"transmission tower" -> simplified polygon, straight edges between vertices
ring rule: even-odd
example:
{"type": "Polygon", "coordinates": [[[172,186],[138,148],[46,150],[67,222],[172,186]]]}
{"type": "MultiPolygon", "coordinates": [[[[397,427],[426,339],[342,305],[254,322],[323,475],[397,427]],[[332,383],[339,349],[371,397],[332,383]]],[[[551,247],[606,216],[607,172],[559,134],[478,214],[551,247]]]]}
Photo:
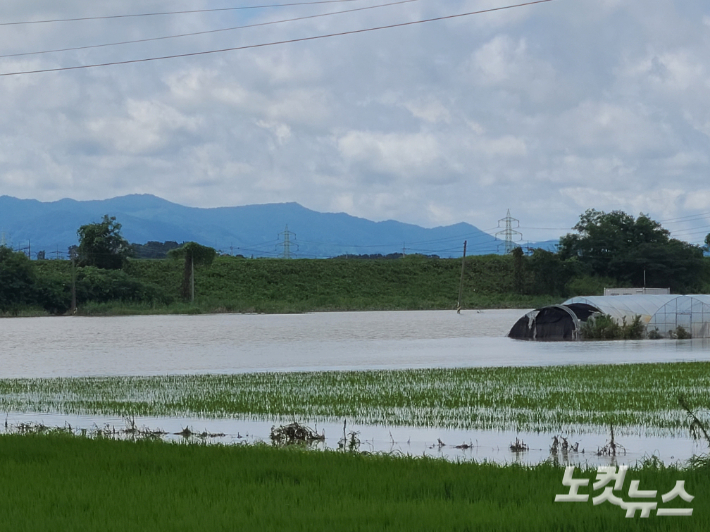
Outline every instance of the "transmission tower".
{"type": "Polygon", "coordinates": [[[3,231],[1,232],[0,233],[0,247],[4,246],[8,246],[8,240],[6,234],[7,233],[3,231]]]}
{"type": "Polygon", "coordinates": [[[514,230],[513,225],[514,223],[516,228],[519,227],[519,220],[515,219],[510,216],[510,210],[508,209],[506,217],[498,221],[498,227],[501,227],[501,222],[505,222],[505,230],[495,233],[495,236],[503,235],[504,239],[504,246],[506,254],[511,252],[516,247],[515,240],[522,240],[522,233],[514,230]]]}
{"type": "Polygon", "coordinates": [[[288,230],[288,226],[286,224],[284,232],[279,233],[279,238],[283,238],[283,242],[282,242],[277,245],[282,247],[281,259],[282,258],[288,259],[292,258],[291,251],[291,246],[299,246],[290,240],[292,236],[295,241],[296,234],[288,230]]]}

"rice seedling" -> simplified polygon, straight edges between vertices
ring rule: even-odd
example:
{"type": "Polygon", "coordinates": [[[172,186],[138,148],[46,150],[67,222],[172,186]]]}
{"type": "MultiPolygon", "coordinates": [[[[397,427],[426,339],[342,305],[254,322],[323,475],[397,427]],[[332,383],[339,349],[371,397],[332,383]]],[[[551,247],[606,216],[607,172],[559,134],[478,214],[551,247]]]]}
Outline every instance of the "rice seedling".
{"type": "Polygon", "coordinates": [[[0,380],[0,408],[7,411],[125,416],[176,416],[210,418],[266,419],[282,423],[298,420],[312,422],[338,422],[346,418],[358,424],[547,432],[561,434],[605,433],[612,424],[617,436],[631,435],[682,436],[688,432],[687,414],[678,405],[676,398],[681,394],[703,411],[710,409],[710,362],[689,363],[531,367],[280,373],[264,373],[221,375],[178,375],[151,377],[108,377],[0,380]]]}
{"type": "MultiPolygon", "coordinates": [[[[79,438],[63,434],[41,435],[0,435],[0,508],[3,529],[24,532],[46,530],[128,532],[148,530],[287,530],[295,532],[337,528],[344,532],[366,530],[546,532],[554,529],[581,532],[642,530],[699,532],[710,529],[710,477],[706,468],[682,469],[648,461],[627,471],[626,478],[640,481],[642,487],[668,491],[679,480],[685,481],[685,490],[694,496],[692,518],[671,518],[625,519],[623,509],[608,503],[554,503],[556,495],[569,491],[562,483],[564,469],[546,463],[532,467],[486,463],[455,463],[426,458],[334,452],[307,453],[299,447],[275,448],[267,445],[207,446],[163,443],[149,440],[125,441],[79,438]]],[[[574,476],[594,479],[595,469],[577,469],[574,476]]]]}

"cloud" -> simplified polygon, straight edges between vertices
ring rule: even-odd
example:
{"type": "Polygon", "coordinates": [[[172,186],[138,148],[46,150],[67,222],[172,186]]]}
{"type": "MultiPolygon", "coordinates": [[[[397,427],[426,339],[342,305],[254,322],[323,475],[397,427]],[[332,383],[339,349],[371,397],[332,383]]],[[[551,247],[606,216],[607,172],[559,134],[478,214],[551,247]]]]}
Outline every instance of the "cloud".
{"type": "Polygon", "coordinates": [[[404,103],[404,107],[411,112],[413,116],[427,122],[434,123],[440,122],[449,123],[451,120],[450,112],[442,103],[434,98],[423,99],[419,99],[410,101],[404,103]]]}
{"type": "Polygon", "coordinates": [[[112,150],[124,153],[133,154],[158,151],[177,139],[181,133],[195,131],[199,125],[199,118],[195,116],[187,117],[176,109],[156,101],[146,101],[128,100],[118,116],[104,116],[89,121],[86,125],[91,134],[109,144],[112,150]]]}
{"type": "Polygon", "coordinates": [[[398,134],[390,133],[386,134],[366,131],[350,131],[339,138],[337,142],[339,151],[348,166],[362,168],[367,171],[387,176],[393,176],[404,179],[428,174],[434,169],[434,165],[440,158],[440,150],[437,139],[431,134],[398,134]]]}
{"type": "MultiPolygon", "coordinates": [[[[708,3],[699,0],[671,3],[664,0],[605,0],[574,4],[558,2],[355,35],[115,67],[0,78],[0,193],[23,197],[92,199],[139,192],[156,194],[173,201],[203,207],[294,200],[316,210],[338,210],[377,220],[392,218],[428,226],[463,220],[490,229],[509,209],[524,227],[573,226],[582,210],[625,208],[666,219],[706,212],[710,132],[710,44],[708,3]]],[[[331,16],[195,36],[56,53],[0,58],[0,73],[231,48],[398,23],[504,5],[497,0],[418,2],[331,16]]],[[[272,9],[6,27],[0,38],[4,54],[75,47],[268,22],[352,8],[330,5],[272,9]]],[[[73,0],[64,3],[7,1],[4,7],[6,21],[166,10],[164,2],[128,0],[111,9],[73,0]]],[[[180,1],[169,9],[211,6],[180,1]]]]}

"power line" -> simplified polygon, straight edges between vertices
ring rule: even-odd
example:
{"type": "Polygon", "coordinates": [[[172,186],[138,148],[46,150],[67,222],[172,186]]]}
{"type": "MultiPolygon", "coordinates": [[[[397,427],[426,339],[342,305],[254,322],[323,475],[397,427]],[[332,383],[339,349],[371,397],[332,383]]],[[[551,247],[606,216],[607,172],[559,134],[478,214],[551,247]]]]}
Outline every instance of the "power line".
{"type": "Polygon", "coordinates": [[[0,23],[0,26],[11,26],[41,24],[101,20],[146,17],[201,13],[260,9],[297,6],[339,3],[352,2],[361,0],[317,0],[319,1],[297,2],[278,4],[268,4],[249,6],[204,9],[173,11],[143,13],[137,14],[107,15],[102,16],[82,17],[59,19],[52,19],[32,21],[21,21],[0,23]]]}
{"type": "Polygon", "coordinates": [[[705,226],[697,228],[693,228],[686,230],[671,231],[671,235],[676,236],[680,234],[681,236],[684,235],[686,236],[698,234],[707,234],[710,230],[710,226],[705,226]]]}
{"type": "MultiPolygon", "coordinates": [[[[451,241],[459,241],[463,239],[474,239],[489,238],[498,242],[498,239],[486,232],[497,228],[493,228],[477,233],[468,233],[461,235],[421,241],[411,241],[407,240],[407,245],[449,243],[451,241]]],[[[391,247],[396,248],[401,244],[397,243],[388,243],[384,244],[357,244],[347,245],[347,247],[354,248],[378,248],[391,247]]],[[[315,241],[301,240],[300,242],[304,244],[327,245],[341,245],[333,242],[319,242],[315,241]]],[[[458,250],[459,246],[454,249],[458,250]]]]}
{"type": "Polygon", "coordinates": [[[564,230],[569,231],[575,229],[572,227],[559,228],[549,227],[537,227],[521,226],[518,228],[529,230],[564,230]]]}
{"type": "Polygon", "coordinates": [[[682,217],[664,220],[660,220],[659,223],[673,223],[690,220],[691,219],[703,217],[710,216],[710,212],[704,212],[706,213],[701,213],[693,215],[682,217]]]}
{"type": "Polygon", "coordinates": [[[93,64],[22,71],[9,72],[0,74],[1,77],[85,69],[157,61],[162,60],[197,56],[241,50],[316,40],[375,31],[420,24],[475,15],[480,14],[551,2],[555,0],[535,0],[535,1],[501,7],[438,17],[368,28],[300,38],[243,46],[171,55],[93,64]]]}
{"type": "Polygon", "coordinates": [[[0,55],[0,58],[5,58],[65,52],[132,44],[172,39],[230,31],[286,23],[330,16],[341,14],[374,9],[396,5],[415,2],[420,0],[401,0],[395,2],[332,12],[273,21],[231,27],[218,29],[156,37],[99,44],[30,52],[24,52],[0,55]]]}

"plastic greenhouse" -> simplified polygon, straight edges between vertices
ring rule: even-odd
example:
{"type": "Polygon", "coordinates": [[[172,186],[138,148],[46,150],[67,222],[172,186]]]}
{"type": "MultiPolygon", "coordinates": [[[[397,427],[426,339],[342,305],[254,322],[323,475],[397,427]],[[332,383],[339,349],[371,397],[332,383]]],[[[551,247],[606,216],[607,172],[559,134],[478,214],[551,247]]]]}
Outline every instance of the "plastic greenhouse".
{"type": "Polygon", "coordinates": [[[629,324],[638,314],[646,327],[646,334],[653,332],[655,337],[671,337],[680,325],[694,338],[710,338],[710,295],[679,295],[665,294],[660,295],[590,296],[572,298],[561,304],[533,310],[518,320],[509,333],[511,338],[538,340],[575,340],[580,338],[579,332],[583,322],[596,313],[608,314],[620,323],[625,320],[629,324]]]}

